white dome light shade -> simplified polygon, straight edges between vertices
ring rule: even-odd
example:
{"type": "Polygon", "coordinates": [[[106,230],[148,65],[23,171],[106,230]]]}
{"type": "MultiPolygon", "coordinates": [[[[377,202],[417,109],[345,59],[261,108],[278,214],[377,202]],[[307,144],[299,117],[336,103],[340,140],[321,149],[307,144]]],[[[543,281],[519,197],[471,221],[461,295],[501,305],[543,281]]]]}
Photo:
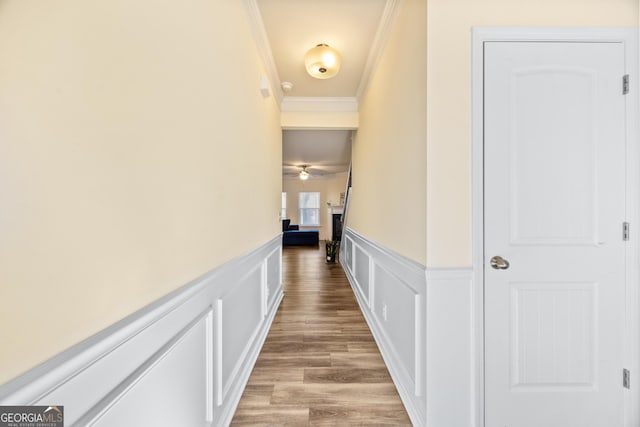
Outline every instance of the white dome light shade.
{"type": "Polygon", "coordinates": [[[309,177],[309,173],[305,170],[307,169],[303,169],[299,174],[299,178],[302,180],[307,180],[309,177]]]}
{"type": "Polygon", "coordinates": [[[341,63],[341,55],[337,50],[325,44],[319,44],[307,52],[305,56],[305,66],[307,71],[312,77],[320,79],[326,79],[334,77],[339,72],[341,63]]]}

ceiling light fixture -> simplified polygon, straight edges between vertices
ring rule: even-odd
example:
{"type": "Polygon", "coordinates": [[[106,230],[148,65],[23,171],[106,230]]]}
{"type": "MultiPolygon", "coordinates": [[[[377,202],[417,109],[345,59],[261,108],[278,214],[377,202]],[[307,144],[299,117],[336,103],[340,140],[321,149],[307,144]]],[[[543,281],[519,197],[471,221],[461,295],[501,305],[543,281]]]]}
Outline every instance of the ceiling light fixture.
{"type": "Polygon", "coordinates": [[[299,175],[299,179],[302,180],[306,180],[308,179],[310,175],[306,170],[307,166],[302,166],[303,169],[300,171],[299,175]]]}
{"type": "Polygon", "coordinates": [[[336,49],[332,48],[326,44],[318,44],[317,46],[309,50],[305,55],[305,66],[307,71],[312,77],[320,79],[326,79],[334,77],[339,72],[341,63],[341,55],[336,49]]]}

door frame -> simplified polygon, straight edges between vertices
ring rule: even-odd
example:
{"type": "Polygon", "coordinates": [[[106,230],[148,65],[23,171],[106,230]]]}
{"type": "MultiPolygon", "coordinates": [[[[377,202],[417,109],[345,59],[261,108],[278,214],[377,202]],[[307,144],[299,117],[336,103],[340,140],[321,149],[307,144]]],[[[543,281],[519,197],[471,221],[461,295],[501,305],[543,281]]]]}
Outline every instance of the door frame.
{"type": "Polygon", "coordinates": [[[473,427],[483,427],[485,406],[484,391],[485,344],[484,339],[484,186],[483,177],[484,135],[483,120],[484,116],[483,101],[484,62],[483,45],[488,41],[522,42],[526,41],[593,42],[623,42],[625,55],[626,73],[630,75],[630,90],[626,97],[626,205],[626,217],[630,225],[631,233],[626,252],[626,290],[627,298],[624,360],[631,372],[631,388],[625,394],[625,427],[640,426],[640,286],[638,282],[640,278],[640,150],[638,140],[638,125],[640,121],[638,102],[640,79],[638,72],[639,45],[637,28],[571,27],[473,27],[471,33],[471,112],[472,222],[473,302],[473,318],[472,333],[474,337],[473,348],[474,353],[472,387],[474,415],[473,427]]]}

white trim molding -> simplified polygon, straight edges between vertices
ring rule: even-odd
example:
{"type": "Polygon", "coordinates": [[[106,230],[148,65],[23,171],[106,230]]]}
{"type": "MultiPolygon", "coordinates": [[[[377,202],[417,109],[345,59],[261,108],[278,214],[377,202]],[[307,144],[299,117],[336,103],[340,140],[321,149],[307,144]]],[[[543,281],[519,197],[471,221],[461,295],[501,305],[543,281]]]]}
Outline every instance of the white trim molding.
{"type": "Polygon", "coordinates": [[[285,96],[282,101],[281,108],[282,112],[302,112],[325,113],[358,113],[358,102],[356,98],[352,97],[299,97],[285,96]]]}
{"type": "Polygon", "coordinates": [[[474,297],[475,287],[473,280],[473,270],[468,268],[434,269],[430,268],[426,270],[426,292],[427,392],[427,426],[455,426],[466,427],[477,426],[475,419],[477,399],[476,356],[478,352],[476,345],[475,336],[482,325],[475,322],[474,297]]]}
{"type": "Polygon", "coordinates": [[[256,0],[243,0],[243,4],[246,12],[248,21],[251,28],[255,43],[261,59],[266,70],[268,79],[279,106],[284,97],[284,93],[281,87],[280,79],[266,32],[259,7],[256,0]]]}
{"type": "Polygon", "coordinates": [[[65,407],[65,426],[101,425],[136,426],[145,425],[193,425],[216,426],[229,424],[282,298],[281,237],[278,236],[251,252],[233,260],[69,349],[12,381],[0,386],[0,405],[61,405],[65,407]]]}
{"type": "Polygon", "coordinates": [[[353,97],[295,97],[287,96],[283,98],[281,105],[281,125],[283,129],[313,129],[354,130],[358,128],[359,124],[358,101],[353,97]]]}
{"type": "Polygon", "coordinates": [[[340,260],[365,318],[370,328],[413,424],[418,427],[426,425],[426,380],[425,299],[425,267],[370,240],[347,227],[342,239],[340,260]]]}
{"type": "MultiPolygon", "coordinates": [[[[471,426],[484,427],[484,332],[482,328],[484,318],[483,273],[484,259],[483,210],[483,172],[483,51],[484,43],[490,41],[556,41],[579,42],[618,42],[624,45],[625,53],[626,73],[630,75],[631,89],[626,99],[627,115],[626,126],[627,148],[627,217],[634,230],[640,229],[639,200],[640,183],[638,137],[639,110],[638,101],[640,78],[638,71],[639,44],[637,28],[570,27],[474,27],[471,34],[472,92],[471,96],[472,148],[472,243],[473,250],[472,323],[479,326],[473,329],[474,355],[473,372],[474,414],[471,426]]],[[[640,296],[639,287],[640,266],[638,262],[640,234],[633,232],[627,249],[627,316],[625,340],[628,344],[624,351],[631,371],[640,374],[640,296]]],[[[640,426],[640,396],[638,386],[625,391],[625,427],[640,426]]]]}
{"type": "Polygon", "coordinates": [[[370,83],[372,73],[378,65],[380,61],[385,48],[391,35],[404,4],[404,0],[387,0],[379,25],[366,62],[358,88],[356,92],[356,97],[359,102],[362,102],[370,83]]]}

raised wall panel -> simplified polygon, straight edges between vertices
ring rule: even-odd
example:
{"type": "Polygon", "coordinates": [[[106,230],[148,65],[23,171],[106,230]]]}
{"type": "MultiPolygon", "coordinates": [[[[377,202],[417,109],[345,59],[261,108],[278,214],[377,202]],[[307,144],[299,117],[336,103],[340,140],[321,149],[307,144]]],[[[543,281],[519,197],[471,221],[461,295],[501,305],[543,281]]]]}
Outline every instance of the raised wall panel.
{"type": "Polygon", "coordinates": [[[221,304],[221,314],[223,335],[222,340],[222,365],[223,375],[221,379],[223,386],[223,400],[230,387],[232,381],[237,373],[245,352],[252,341],[251,339],[262,320],[261,270],[256,268],[236,283],[234,287],[220,298],[221,304]]]}
{"type": "Polygon", "coordinates": [[[353,271],[353,243],[351,239],[345,236],[344,240],[340,243],[345,247],[341,254],[341,255],[344,260],[343,265],[347,270],[353,271]]]}
{"type": "Polygon", "coordinates": [[[367,305],[369,305],[370,292],[370,280],[369,276],[370,272],[369,257],[360,247],[356,246],[354,251],[355,257],[355,277],[357,285],[365,300],[367,305]]]}
{"type": "Polygon", "coordinates": [[[414,394],[416,390],[416,384],[420,382],[416,377],[417,369],[416,364],[423,337],[417,335],[417,321],[420,317],[419,306],[415,302],[420,298],[418,292],[405,282],[394,276],[379,265],[375,265],[375,298],[374,311],[377,319],[390,345],[390,349],[394,352],[399,363],[401,371],[406,375],[406,381],[413,383],[414,394]]]}
{"type": "Polygon", "coordinates": [[[281,288],[281,251],[279,249],[274,251],[268,256],[266,264],[266,277],[267,299],[267,309],[272,306],[278,295],[278,292],[281,288]]]}

